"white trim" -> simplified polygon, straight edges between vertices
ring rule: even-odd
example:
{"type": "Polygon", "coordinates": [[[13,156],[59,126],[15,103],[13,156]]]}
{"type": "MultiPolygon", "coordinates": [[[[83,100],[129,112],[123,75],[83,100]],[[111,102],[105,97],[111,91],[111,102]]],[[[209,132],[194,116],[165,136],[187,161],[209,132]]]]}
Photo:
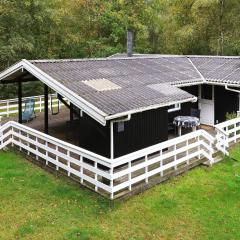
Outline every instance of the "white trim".
{"type": "Polygon", "coordinates": [[[110,159],[113,159],[114,157],[114,132],[113,128],[114,126],[114,122],[112,121],[110,121],[110,159]]]}
{"type": "Polygon", "coordinates": [[[226,85],[230,87],[240,87],[240,80],[239,83],[236,83],[236,80],[235,82],[234,80],[235,83],[230,83],[223,82],[220,80],[216,80],[210,79],[212,80],[206,80],[208,81],[203,84],[206,84],[211,85],[224,86],[226,85]]]}
{"type": "Polygon", "coordinates": [[[23,63],[24,62],[20,61],[18,62],[5,70],[4,71],[0,73],[0,80],[2,80],[2,79],[7,77],[12,74],[23,68],[23,63]]]}
{"type": "Polygon", "coordinates": [[[205,82],[204,83],[202,79],[196,80],[194,78],[192,83],[190,79],[190,83],[188,79],[188,81],[180,82],[170,82],[169,84],[176,87],[183,87],[192,86],[204,84],[205,82]]]}

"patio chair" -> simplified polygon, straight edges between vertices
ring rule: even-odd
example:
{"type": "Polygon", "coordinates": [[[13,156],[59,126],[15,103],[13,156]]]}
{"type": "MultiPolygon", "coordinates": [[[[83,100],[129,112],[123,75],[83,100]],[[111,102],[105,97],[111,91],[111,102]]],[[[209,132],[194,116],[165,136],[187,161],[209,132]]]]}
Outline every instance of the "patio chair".
{"type": "Polygon", "coordinates": [[[24,110],[22,114],[22,121],[24,122],[28,122],[32,120],[34,118],[36,118],[35,112],[34,108],[35,110],[35,100],[32,98],[28,99],[25,103],[25,106],[24,110]]]}
{"type": "Polygon", "coordinates": [[[192,117],[196,117],[200,119],[200,109],[191,108],[190,113],[190,114],[192,117]]]}

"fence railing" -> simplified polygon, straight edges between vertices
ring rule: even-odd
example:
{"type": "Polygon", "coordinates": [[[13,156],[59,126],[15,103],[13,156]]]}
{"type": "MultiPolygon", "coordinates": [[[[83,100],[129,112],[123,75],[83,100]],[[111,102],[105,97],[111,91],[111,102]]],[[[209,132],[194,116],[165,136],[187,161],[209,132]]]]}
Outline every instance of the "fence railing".
{"type": "MultiPolygon", "coordinates": [[[[8,117],[17,113],[18,113],[18,99],[9,99],[5,100],[0,100],[0,116],[3,116],[8,117]]],[[[25,105],[25,103],[24,102],[29,99],[34,99],[35,101],[35,111],[40,112],[44,109],[44,97],[45,96],[42,95],[38,96],[26,97],[22,98],[23,104],[22,103],[23,110],[25,105]]],[[[58,101],[59,103],[59,107],[61,107],[65,105],[59,101],[57,98],[56,94],[51,94],[53,95],[49,95],[49,99],[48,103],[49,109],[51,106],[51,100],[52,102],[52,107],[54,108],[58,107],[58,101]],[[51,99],[52,96],[52,101],[51,99]]]]}
{"type": "Polygon", "coordinates": [[[164,176],[171,169],[175,170],[183,164],[189,165],[193,161],[204,158],[208,159],[211,165],[214,163],[213,155],[213,148],[214,138],[204,130],[199,130],[171,140],[166,141],[161,143],[112,160],[101,156],[81,148],[45,134],[28,127],[12,121],[11,121],[0,127],[0,150],[10,144],[11,144],[32,157],[35,157],[38,161],[42,160],[45,164],[55,168],[56,170],[63,171],[69,176],[75,177],[82,184],[102,194],[107,195],[112,199],[119,193],[124,191],[128,192],[132,190],[132,187],[143,182],[147,183],[152,177],[159,176],[164,176]]]}
{"type": "Polygon", "coordinates": [[[127,188],[130,192],[135,184],[143,181],[148,183],[149,179],[158,175],[164,176],[171,169],[177,170],[177,168],[183,164],[189,165],[193,159],[207,158],[212,165],[215,162],[212,156],[213,152],[212,144],[214,143],[214,138],[204,130],[199,130],[174,139],[166,141],[156,145],[124,156],[113,160],[112,166],[113,170],[112,180],[115,182],[112,189],[113,193],[114,193],[127,188]]]}
{"type": "Polygon", "coordinates": [[[54,167],[58,170],[64,170],[68,176],[74,176],[78,178],[81,183],[88,185],[92,185],[96,191],[101,189],[111,194],[111,189],[109,184],[103,183],[111,180],[110,170],[111,166],[110,162],[108,159],[88,151],[45,134],[15,122],[12,121],[7,123],[0,128],[0,150],[10,144],[16,146],[20,151],[24,151],[28,155],[34,157],[39,160],[41,159],[45,161],[47,165],[54,167]]]}
{"type": "Polygon", "coordinates": [[[228,150],[230,145],[237,142],[240,138],[240,117],[238,117],[231,120],[226,121],[222,123],[215,125],[215,128],[217,133],[216,135],[217,143],[216,145],[217,149],[224,153],[224,154],[229,155],[229,151],[228,150]]]}

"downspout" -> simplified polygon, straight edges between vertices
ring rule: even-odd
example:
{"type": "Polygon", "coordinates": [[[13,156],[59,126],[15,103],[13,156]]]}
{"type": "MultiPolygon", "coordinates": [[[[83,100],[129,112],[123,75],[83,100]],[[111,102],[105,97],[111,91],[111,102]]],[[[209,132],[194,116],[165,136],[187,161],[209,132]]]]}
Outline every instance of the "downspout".
{"type": "Polygon", "coordinates": [[[130,113],[127,117],[120,119],[110,121],[110,159],[114,159],[114,130],[113,132],[114,123],[123,122],[130,121],[131,117],[131,115],[130,113]]]}

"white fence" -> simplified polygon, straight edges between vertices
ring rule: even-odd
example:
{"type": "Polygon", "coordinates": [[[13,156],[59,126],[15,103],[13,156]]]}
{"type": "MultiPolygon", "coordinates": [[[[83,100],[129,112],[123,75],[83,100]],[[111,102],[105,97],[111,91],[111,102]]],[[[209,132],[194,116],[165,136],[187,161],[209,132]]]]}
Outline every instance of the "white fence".
{"type": "Polygon", "coordinates": [[[207,158],[212,165],[215,162],[212,156],[213,152],[212,144],[214,143],[214,138],[204,130],[199,130],[171,140],[169,140],[161,143],[113,160],[112,165],[113,172],[112,179],[115,183],[112,187],[112,192],[114,193],[127,188],[130,192],[132,190],[132,186],[143,181],[147,183],[151,177],[158,176],[164,176],[169,170],[174,169],[176,170],[180,165],[185,164],[189,165],[192,160],[207,158]]]}
{"type": "Polygon", "coordinates": [[[229,155],[229,153],[228,149],[230,145],[237,142],[240,138],[240,117],[238,117],[231,120],[215,125],[215,127],[217,134],[216,136],[217,142],[216,146],[218,150],[222,151],[224,154],[229,155]]]}
{"type": "Polygon", "coordinates": [[[164,176],[170,169],[175,170],[183,164],[191,164],[191,161],[196,161],[196,159],[207,158],[212,165],[215,162],[212,156],[213,152],[213,148],[214,138],[204,130],[199,130],[185,135],[144,149],[112,160],[93,153],[81,148],[52,137],[20,124],[11,121],[0,127],[0,150],[10,144],[14,145],[27,154],[39,160],[43,160],[46,164],[60,171],[65,171],[70,176],[74,176],[83,184],[102,194],[108,194],[112,200],[120,192],[130,192],[134,186],[141,183],[148,183],[151,177],[164,176]]]}
{"type": "MultiPolygon", "coordinates": [[[[4,116],[8,117],[17,113],[18,113],[18,99],[8,99],[6,100],[1,100],[0,103],[0,116],[4,116]]],[[[22,98],[23,104],[22,102],[23,109],[25,105],[25,103],[24,102],[29,99],[34,99],[35,101],[35,111],[40,112],[44,109],[44,96],[42,95],[40,96],[35,96],[22,98]]],[[[51,96],[52,98],[52,107],[54,108],[58,107],[58,101],[59,103],[59,107],[62,107],[64,104],[60,102],[59,101],[56,96],[56,94],[52,94],[54,95],[49,95],[49,99],[48,103],[49,109],[51,106],[51,96]]]]}
{"type": "Polygon", "coordinates": [[[79,179],[81,183],[88,183],[94,185],[96,192],[101,188],[107,192],[111,192],[111,188],[102,182],[103,178],[106,179],[111,180],[111,176],[109,172],[111,165],[108,159],[73,145],[47,135],[18,123],[11,121],[0,127],[0,149],[1,149],[10,144],[17,146],[20,151],[25,151],[27,155],[35,156],[39,160],[45,160],[47,165],[54,166],[58,170],[60,169],[65,170],[68,176],[73,175],[80,178],[79,179]]]}

